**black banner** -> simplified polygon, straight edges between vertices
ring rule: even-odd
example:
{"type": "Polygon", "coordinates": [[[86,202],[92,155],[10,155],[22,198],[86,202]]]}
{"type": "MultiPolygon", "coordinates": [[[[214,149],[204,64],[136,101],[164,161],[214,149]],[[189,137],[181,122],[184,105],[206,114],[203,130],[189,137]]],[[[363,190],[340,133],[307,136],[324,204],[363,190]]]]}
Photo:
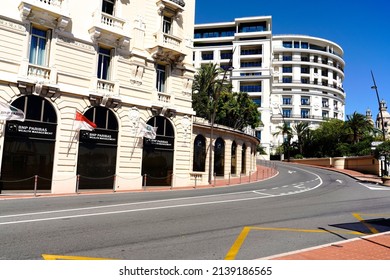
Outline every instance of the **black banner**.
{"type": "Polygon", "coordinates": [[[55,140],[56,136],[56,130],[57,124],[46,123],[27,121],[22,122],[14,121],[8,121],[6,127],[6,132],[8,136],[20,137],[35,138],[51,140],[55,140]]]}
{"type": "Polygon", "coordinates": [[[116,131],[103,130],[99,129],[96,129],[92,131],[81,130],[80,133],[80,142],[84,142],[100,144],[106,144],[117,145],[118,139],[118,132],[116,131]]]}
{"type": "Polygon", "coordinates": [[[157,149],[169,150],[173,150],[174,148],[174,138],[170,137],[160,136],[156,136],[156,139],[154,139],[144,138],[144,143],[145,147],[157,149]]]}

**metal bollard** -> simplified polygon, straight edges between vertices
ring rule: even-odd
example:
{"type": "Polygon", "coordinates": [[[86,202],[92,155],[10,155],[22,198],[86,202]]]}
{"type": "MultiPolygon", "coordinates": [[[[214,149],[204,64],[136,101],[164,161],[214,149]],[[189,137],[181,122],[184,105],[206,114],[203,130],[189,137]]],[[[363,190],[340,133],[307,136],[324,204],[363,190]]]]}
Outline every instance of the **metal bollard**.
{"type": "Polygon", "coordinates": [[[144,180],[143,185],[145,188],[146,190],[146,187],[147,175],[145,172],[144,176],[144,180]]]}
{"type": "Polygon", "coordinates": [[[37,189],[38,179],[38,175],[35,175],[34,178],[34,197],[38,196],[37,195],[37,189]]]}
{"type": "Polygon", "coordinates": [[[80,175],[77,175],[76,182],[76,194],[79,194],[79,189],[80,175]]]}

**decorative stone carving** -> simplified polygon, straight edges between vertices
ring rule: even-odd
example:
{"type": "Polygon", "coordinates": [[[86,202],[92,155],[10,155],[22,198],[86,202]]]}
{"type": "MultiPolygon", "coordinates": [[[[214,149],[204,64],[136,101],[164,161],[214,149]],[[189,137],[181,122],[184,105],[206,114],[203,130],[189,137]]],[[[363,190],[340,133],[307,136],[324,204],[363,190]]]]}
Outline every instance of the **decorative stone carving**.
{"type": "Polygon", "coordinates": [[[193,80],[188,78],[183,78],[183,91],[182,91],[184,96],[191,96],[192,94],[192,88],[193,80]]]}
{"type": "Polygon", "coordinates": [[[130,82],[133,84],[141,85],[145,67],[140,65],[131,65],[130,76],[130,82]]]}
{"type": "Polygon", "coordinates": [[[188,116],[184,116],[181,122],[181,124],[183,128],[183,146],[185,147],[189,147],[190,141],[189,136],[191,129],[191,121],[189,117],[188,116]]]}
{"type": "Polygon", "coordinates": [[[135,136],[137,132],[140,120],[140,113],[137,107],[133,107],[129,109],[129,114],[130,126],[131,134],[135,136]]]}
{"type": "Polygon", "coordinates": [[[22,20],[26,20],[30,14],[31,13],[31,9],[32,9],[31,5],[24,3],[22,3],[19,7],[20,15],[22,19],[22,20]]]}

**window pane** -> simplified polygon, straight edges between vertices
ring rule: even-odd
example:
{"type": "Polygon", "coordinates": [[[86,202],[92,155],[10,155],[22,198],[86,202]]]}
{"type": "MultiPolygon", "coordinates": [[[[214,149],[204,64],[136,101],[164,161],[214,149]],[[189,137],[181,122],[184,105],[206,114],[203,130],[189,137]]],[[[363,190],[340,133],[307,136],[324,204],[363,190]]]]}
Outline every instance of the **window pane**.
{"type": "Polygon", "coordinates": [[[112,0],[103,0],[102,7],[102,12],[112,15],[114,14],[114,1],[112,0]]]}
{"type": "Polygon", "coordinates": [[[34,28],[32,28],[31,34],[29,60],[30,63],[44,66],[45,64],[46,47],[47,41],[47,32],[45,31],[34,28]]]}
{"type": "Polygon", "coordinates": [[[35,62],[37,61],[37,56],[38,42],[38,38],[33,36],[31,39],[30,52],[29,59],[29,63],[36,64],[35,62]]]}
{"type": "Polygon", "coordinates": [[[27,99],[27,106],[26,119],[32,120],[41,121],[41,117],[42,103],[43,99],[39,97],[35,96],[28,96],[27,99]]]}
{"type": "Polygon", "coordinates": [[[193,171],[205,171],[206,152],[205,139],[202,135],[198,135],[195,139],[194,144],[193,166],[193,171]]]}
{"type": "Polygon", "coordinates": [[[110,76],[109,75],[110,71],[111,53],[110,55],[111,50],[109,49],[99,48],[98,70],[98,71],[97,75],[99,79],[109,80],[110,76]]]}
{"type": "Polygon", "coordinates": [[[159,92],[165,92],[165,82],[166,78],[165,67],[164,65],[157,65],[157,71],[156,84],[156,88],[158,91],[159,92]]]}
{"type": "Polygon", "coordinates": [[[171,18],[164,16],[163,21],[163,32],[169,34],[171,34],[172,20],[171,18]]]}

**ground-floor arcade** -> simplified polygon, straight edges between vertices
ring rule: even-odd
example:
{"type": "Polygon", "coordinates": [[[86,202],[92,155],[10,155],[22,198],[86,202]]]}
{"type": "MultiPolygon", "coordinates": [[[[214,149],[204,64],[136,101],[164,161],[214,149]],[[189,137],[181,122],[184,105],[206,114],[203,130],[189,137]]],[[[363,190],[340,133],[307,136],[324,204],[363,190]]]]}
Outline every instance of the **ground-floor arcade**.
{"type": "MultiPolygon", "coordinates": [[[[55,193],[73,193],[88,189],[133,190],[157,186],[166,186],[177,187],[198,184],[207,184],[210,171],[209,159],[210,137],[210,124],[197,120],[190,114],[168,113],[148,107],[136,106],[132,104],[122,104],[118,107],[103,106],[99,104],[95,104],[88,98],[65,93],[55,96],[44,95],[20,90],[17,85],[0,85],[0,98],[2,102],[10,104],[24,111],[26,118],[25,122],[13,121],[2,121],[1,126],[0,145],[1,189],[5,191],[10,190],[34,190],[55,193]],[[92,131],[83,130],[77,131],[74,127],[76,112],[80,112],[98,126],[92,131]],[[155,139],[142,138],[138,136],[139,126],[142,122],[157,128],[155,139]]],[[[212,143],[212,176],[225,177],[247,175],[256,168],[255,163],[257,141],[255,137],[223,127],[215,127],[212,143]]]]}

